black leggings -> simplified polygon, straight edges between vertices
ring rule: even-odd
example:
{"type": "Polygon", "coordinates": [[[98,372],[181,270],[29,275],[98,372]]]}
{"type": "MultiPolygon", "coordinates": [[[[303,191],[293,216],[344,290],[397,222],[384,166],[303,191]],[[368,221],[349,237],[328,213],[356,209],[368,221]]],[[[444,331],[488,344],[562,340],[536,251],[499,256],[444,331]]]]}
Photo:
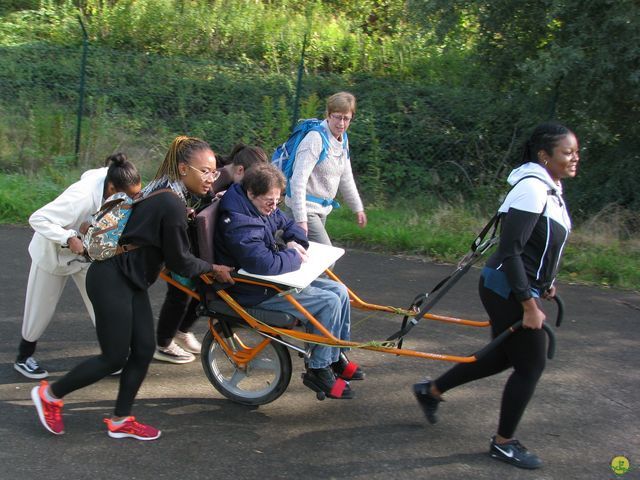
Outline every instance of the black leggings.
{"type": "Polygon", "coordinates": [[[74,391],[95,383],[106,376],[122,368],[118,395],[114,412],[116,416],[129,416],[135,397],[145,377],[155,349],[153,318],[152,311],[147,291],[135,288],[123,274],[115,262],[109,260],[101,262],[94,262],[90,267],[87,274],[87,291],[95,312],[97,336],[102,353],[82,362],[60,379],[51,385],[52,394],[60,398],[74,391]]]}
{"type": "MultiPolygon", "coordinates": [[[[525,409],[533,394],[537,383],[545,367],[546,335],[543,330],[522,329],[513,334],[498,347],[477,362],[457,364],[434,381],[437,387],[443,393],[453,388],[471,381],[497,374],[511,367],[515,368],[506,384],[503,392],[498,432],[501,437],[512,438],[525,409]]],[[[490,318],[493,338],[524,317],[521,303],[514,299],[512,295],[507,300],[485,287],[481,276],[479,288],[480,298],[490,318]]]]}
{"type": "Polygon", "coordinates": [[[189,332],[197,319],[196,308],[198,305],[198,301],[170,283],[167,283],[167,290],[164,302],[161,308],[158,321],[156,337],[158,346],[167,347],[172,341],[178,330],[182,332],[189,332]]]}

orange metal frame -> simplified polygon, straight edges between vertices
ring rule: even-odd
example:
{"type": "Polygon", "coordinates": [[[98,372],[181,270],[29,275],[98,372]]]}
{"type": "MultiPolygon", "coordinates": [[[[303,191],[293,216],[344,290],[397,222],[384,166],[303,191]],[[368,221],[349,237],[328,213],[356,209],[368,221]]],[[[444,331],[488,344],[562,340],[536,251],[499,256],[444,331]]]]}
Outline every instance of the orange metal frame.
{"type": "MultiPolygon", "coordinates": [[[[389,306],[384,306],[367,303],[362,300],[351,290],[347,287],[350,297],[352,306],[364,310],[371,310],[380,311],[397,314],[404,316],[406,315],[411,316],[415,315],[417,313],[408,310],[389,306]]],[[[457,318],[432,314],[427,313],[422,317],[431,320],[477,327],[485,327],[489,326],[489,321],[478,321],[461,319],[457,318]]],[[[324,271],[331,279],[344,284],[331,270],[324,271]]]]}
{"type": "MultiPolygon", "coordinates": [[[[470,363],[476,361],[476,356],[461,356],[423,352],[407,349],[399,349],[394,346],[388,346],[381,342],[361,343],[340,340],[334,336],[290,294],[283,295],[321,334],[314,334],[292,329],[286,329],[269,326],[255,319],[224,290],[218,290],[217,294],[222,299],[252,328],[265,334],[286,336],[303,342],[316,343],[338,347],[352,347],[397,355],[424,358],[428,359],[464,363],[470,363]]],[[[209,329],[216,340],[226,353],[240,368],[244,368],[271,340],[267,337],[258,345],[250,348],[245,345],[238,351],[233,350],[214,328],[213,318],[209,319],[209,329]]],[[[390,306],[383,306],[365,302],[347,287],[352,306],[361,310],[380,311],[395,314],[413,316],[416,312],[390,306]]],[[[424,314],[425,319],[470,326],[485,327],[490,324],[486,321],[475,321],[431,314],[424,314]]],[[[171,278],[167,271],[162,271],[159,277],[194,298],[200,301],[200,295],[171,278]]],[[[234,281],[272,288],[282,295],[284,291],[273,284],[237,277],[234,281]]],[[[211,275],[201,275],[202,280],[209,285],[214,284],[211,275]]],[[[326,270],[326,274],[332,279],[338,282],[343,283],[332,271],[326,270]]]]}

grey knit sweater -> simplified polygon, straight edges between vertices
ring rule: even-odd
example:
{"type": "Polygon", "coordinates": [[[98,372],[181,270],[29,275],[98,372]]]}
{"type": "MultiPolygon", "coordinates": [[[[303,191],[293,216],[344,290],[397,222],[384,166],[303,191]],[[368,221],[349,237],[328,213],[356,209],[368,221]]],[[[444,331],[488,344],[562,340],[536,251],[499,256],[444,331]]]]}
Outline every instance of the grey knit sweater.
{"type": "Polygon", "coordinates": [[[343,148],[342,141],[335,138],[331,133],[325,120],[322,124],[329,140],[329,149],[326,157],[322,162],[317,163],[322,151],[322,139],[319,133],[313,131],[307,134],[300,143],[297,150],[293,173],[290,179],[291,197],[287,196],[284,203],[291,209],[295,222],[307,222],[307,213],[318,213],[322,215],[327,215],[332,211],[333,206],[323,206],[318,203],[305,200],[307,194],[322,198],[334,199],[339,190],[343,201],[356,213],[364,210],[353,176],[350,160],[347,156],[347,149],[343,148]]]}

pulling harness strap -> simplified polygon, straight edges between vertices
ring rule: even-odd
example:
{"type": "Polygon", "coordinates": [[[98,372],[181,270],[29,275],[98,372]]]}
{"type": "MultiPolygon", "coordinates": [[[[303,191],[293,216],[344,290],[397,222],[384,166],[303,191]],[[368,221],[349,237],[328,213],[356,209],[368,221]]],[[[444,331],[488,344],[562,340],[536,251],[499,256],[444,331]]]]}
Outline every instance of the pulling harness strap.
{"type": "MultiPolygon", "coordinates": [[[[398,348],[402,348],[403,338],[420,320],[447,292],[470,268],[474,264],[482,257],[485,252],[495,245],[498,241],[498,230],[503,214],[498,211],[483,228],[471,244],[470,251],[460,261],[455,271],[438,283],[429,293],[417,296],[408,310],[414,310],[419,309],[418,313],[412,316],[404,316],[400,330],[387,338],[387,342],[399,339],[398,348]],[[490,238],[485,239],[491,230],[490,238]],[[437,295],[432,295],[437,291],[437,295]]],[[[527,175],[518,180],[513,186],[512,189],[521,181],[527,178],[540,178],[534,175],[527,175]]],[[[547,195],[556,195],[555,191],[551,189],[547,191],[547,195]]],[[[544,215],[547,208],[546,202],[541,215],[544,215]]]]}

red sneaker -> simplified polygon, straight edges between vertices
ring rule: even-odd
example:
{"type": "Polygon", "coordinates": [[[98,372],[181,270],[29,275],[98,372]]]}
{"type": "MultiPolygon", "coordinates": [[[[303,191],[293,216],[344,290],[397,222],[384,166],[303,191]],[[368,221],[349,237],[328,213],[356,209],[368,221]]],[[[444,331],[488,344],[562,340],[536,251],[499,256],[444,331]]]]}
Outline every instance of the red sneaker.
{"type": "Polygon", "coordinates": [[[31,391],[31,397],[37,410],[40,421],[45,428],[53,434],[60,435],[64,433],[64,427],[62,419],[63,400],[51,401],[46,399],[45,392],[49,385],[47,381],[43,380],[39,386],[34,387],[31,391]]]}
{"type": "Polygon", "coordinates": [[[129,437],[144,441],[157,439],[161,435],[161,431],[153,427],[137,422],[133,416],[129,416],[121,424],[116,424],[110,419],[104,419],[104,421],[108,427],[108,435],[113,438],[125,438],[129,437]]]}

